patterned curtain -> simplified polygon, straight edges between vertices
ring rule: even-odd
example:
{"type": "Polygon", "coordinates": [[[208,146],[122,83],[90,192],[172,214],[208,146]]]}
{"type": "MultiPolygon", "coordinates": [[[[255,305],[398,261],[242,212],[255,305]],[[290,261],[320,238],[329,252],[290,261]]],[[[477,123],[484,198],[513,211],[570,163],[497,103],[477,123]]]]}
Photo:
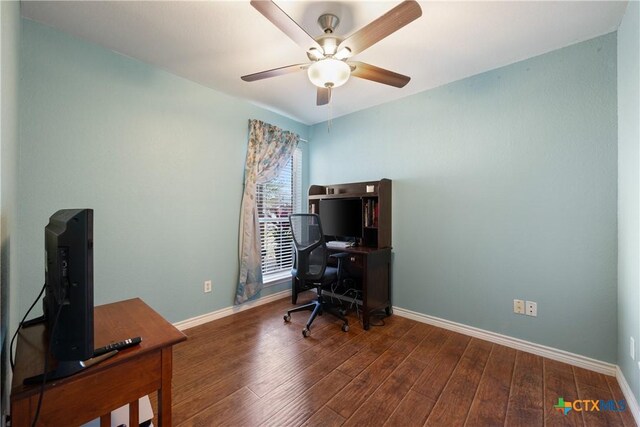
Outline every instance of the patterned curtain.
{"type": "Polygon", "coordinates": [[[249,120],[249,142],[246,160],[244,189],[241,208],[239,244],[239,276],[235,304],[240,304],[256,296],[261,290],[263,286],[263,281],[261,269],[261,255],[259,225],[256,198],[256,185],[264,183],[276,177],[282,168],[286,165],[298,143],[299,138],[297,134],[283,130],[277,127],[258,120],[249,120]]]}

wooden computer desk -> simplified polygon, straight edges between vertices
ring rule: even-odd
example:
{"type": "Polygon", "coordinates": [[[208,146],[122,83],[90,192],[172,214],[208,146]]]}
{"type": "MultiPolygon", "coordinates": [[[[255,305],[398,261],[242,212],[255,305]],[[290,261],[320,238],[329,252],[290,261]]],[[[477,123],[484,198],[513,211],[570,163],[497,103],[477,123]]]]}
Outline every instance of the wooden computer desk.
{"type": "Polygon", "coordinates": [[[369,330],[371,313],[377,310],[384,309],[386,315],[390,315],[392,310],[390,289],[391,277],[391,248],[374,248],[358,246],[338,249],[330,248],[329,253],[342,252],[349,255],[343,259],[343,278],[347,277],[355,280],[356,286],[361,292],[360,297],[356,298],[327,291],[323,291],[323,294],[350,303],[355,303],[361,308],[363,326],[365,330],[369,330]]]}
{"type": "MultiPolygon", "coordinates": [[[[172,346],[187,339],[185,335],[138,298],[95,307],[94,316],[95,346],[99,347],[136,336],[142,336],[141,344],[121,351],[115,356],[72,376],[46,384],[38,424],[42,426],[70,426],[79,425],[100,417],[102,427],[110,425],[110,412],[126,404],[130,404],[130,425],[138,425],[138,398],[158,390],[157,418],[160,426],[171,426],[171,402],[172,346]]],[[[18,338],[16,358],[11,394],[11,418],[13,427],[30,426],[36,409],[41,386],[23,386],[23,379],[41,373],[44,365],[44,355],[48,345],[45,335],[44,323],[21,329],[18,338]]]]}

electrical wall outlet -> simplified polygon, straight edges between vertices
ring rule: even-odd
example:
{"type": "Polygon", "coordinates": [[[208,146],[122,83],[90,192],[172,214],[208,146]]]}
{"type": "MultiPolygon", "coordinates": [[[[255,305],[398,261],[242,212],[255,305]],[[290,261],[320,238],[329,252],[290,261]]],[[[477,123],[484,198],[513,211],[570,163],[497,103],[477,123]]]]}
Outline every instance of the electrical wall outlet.
{"type": "Polygon", "coordinates": [[[530,316],[537,317],[537,303],[532,301],[526,301],[526,315],[530,316]]]}
{"type": "Polygon", "coordinates": [[[204,282],[204,293],[208,293],[212,291],[212,281],[210,280],[208,280],[204,282]]]}
{"type": "Polygon", "coordinates": [[[635,360],[635,341],[633,337],[630,337],[630,357],[633,359],[631,360],[635,360]]]}
{"type": "Polygon", "coordinates": [[[525,307],[524,300],[514,299],[513,302],[513,309],[514,313],[519,314],[525,314],[525,307]]]}

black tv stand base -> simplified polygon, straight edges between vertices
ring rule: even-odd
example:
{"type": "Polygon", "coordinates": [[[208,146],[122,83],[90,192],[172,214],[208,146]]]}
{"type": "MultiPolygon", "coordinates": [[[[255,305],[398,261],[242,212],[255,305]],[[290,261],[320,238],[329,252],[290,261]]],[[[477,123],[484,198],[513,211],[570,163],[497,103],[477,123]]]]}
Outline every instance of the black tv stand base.
{"type": "Polygon", "coordinates": [[[75,374],[87,368],[113,356],[118,353],[118,350],[114,350],[105,354],[83,361],[60,361],[57,368],[45,374],[41,374],[31,377],[25,378],[23,382],[26,385],[40,384],[44,381],[51,381],[64,378],[75,374]]]}
{"type": "Polygon", "coordinates": [[[24,328],[36,325],[37,324],[44,323],[46,319],[44,315],[23,322],[21,326],[24,328]]]}

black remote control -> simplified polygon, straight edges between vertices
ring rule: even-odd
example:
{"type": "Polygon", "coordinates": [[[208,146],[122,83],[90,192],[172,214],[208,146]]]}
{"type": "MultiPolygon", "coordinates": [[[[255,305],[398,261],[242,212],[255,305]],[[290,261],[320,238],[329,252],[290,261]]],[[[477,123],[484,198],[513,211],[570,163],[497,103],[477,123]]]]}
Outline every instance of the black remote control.
{"type": "Polygon", "coordinates": [[[122,341],[109,344],[103,347],[98,348],[94,350],[94,357],[107,353],[113,350],[121,350],[138,344],[142,341],[141,337],[137,336],[139,337],[130,338],[122,341]]]}

